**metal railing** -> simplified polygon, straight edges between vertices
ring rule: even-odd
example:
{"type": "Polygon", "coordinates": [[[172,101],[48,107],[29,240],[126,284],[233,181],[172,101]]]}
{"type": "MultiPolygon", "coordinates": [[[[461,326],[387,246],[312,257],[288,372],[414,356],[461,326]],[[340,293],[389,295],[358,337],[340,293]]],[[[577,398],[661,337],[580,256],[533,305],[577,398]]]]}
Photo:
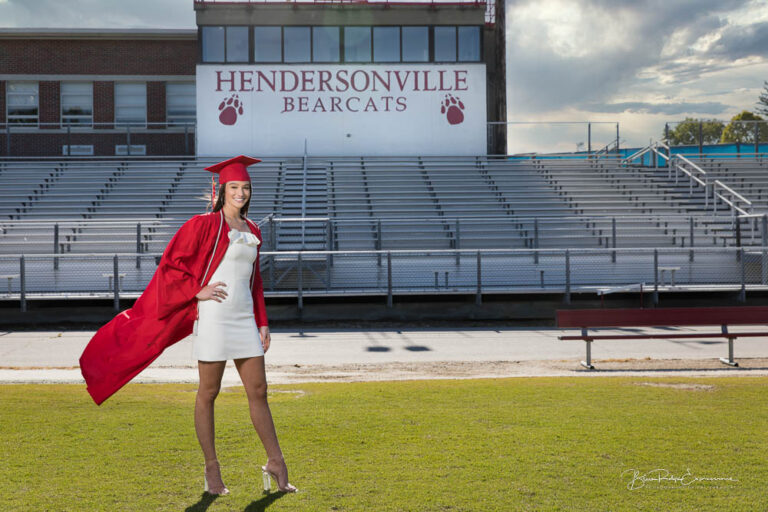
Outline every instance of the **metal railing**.
{"type": "Polygon", "coordinates": [[[704,192],[705,210],[709,208],[709,194],[708,189],[711,187],[713,213],[717,211],[717,199],[721,200],[731,211],[732,215],[746,216],[752,214],[752,202],[719,179],[710,179],[707,172],[682,154],[671,154],[671,148],[663,141],[657,141],[622,159],[622,164],[626,166],[650,153],[653,159],[653,167],[658,168],[659,159],[665,160],[668,171],[668,179],[672,179],[672,172],[676,184],[680,172],[689,178],[689,195],[692,195],[694,186],[701,186],[704,192]],[[659,146],[666,150],[666,154],[658,150],[659,146]]]}
{"type": "Polygon", "coordinates": [[[487,125],[487,138],[491,141],[499,130],[504,129],[510,143],[514,143],[525,133],[532,133],[526,138],[523,151],[514,150],[508,151],[509,156],[518,156],[538,154],[543,157],[579,158],[584,159],[595,154],[615,156],[619,151],[621,144],[619,123],[611,121],[489,121],[487,125]],[[545,141],[552,141],[552,130],[563,130],[562,139],[581,140],[576,143],[575,152],[569,153],[545,141]],[[600,134],[595,133],[598,128],[603,129],[600,134]],[[610,135],[605,131],[610,129],[610,135]]]}
{"type": "Polygon", "coordinates": [[[475,6],[477,7],[484,6],[485,10],[485,20],[487,25],[491,25],[495,24],[495,0],[427,0],[421,1],[409,0],[285,0],[281,1],[275,0],[194,0],[194,4],[196,8],[204,8],[206,4],[237,4],[241,3],[252,4],[279,4],[294,3],[299,4],[306,3],[320,5],[364,5],[368,4],[375,5],[391,5],[396,6],[400,5],[433,6],[446,5],[475,6]]]}
{"type": "Polygon", "coordinates": [[[183,134],[184,151],[182,155],[190,155],[195,154],[192,150],[195,138],[195,121],[184,122],[171,120],[162,122],[138,122],[126,121],[94,122],[73,124],[64,122],[0,123],[0,134],[5,134],[5,151],[3,156],[8,157],[12,156],[12,142],[17,137],[33,135],[37,137],[42,136],[56,136],[60,138],[63,147],[61,156],[68,157],[74,157],[93,156],[94,144],[99,136],[120,134],[124,135],[124,144],[116,144],[125,147],[125,152],[115,156],[145,156],[144,152],[139,152],[137,146],[145,146],[145,142],[137,145],[135,137],[141,135],[183,134]]]}
{"type": "MultiPolygon", "coordinates": [[[[464,248],[612,248],[643,245],[688,247],[768,245],[768,241],[760,238],[759,221],[766,216],[739,216],[740,221],[735,221],[733,215],[705,215],[586,216],[544,217],[435,217],[387,218],[276,217],[271,215],[259,220],[265,250],[322,250],[464,248]],[[749,217],[753,222],[742,222],[749,217]]],[[[121,221],[0,221],[0,253],[23,252],[27,254],[77,254],[121,252],[135,248],[136,253],[146,253],[162,250],[175,231],[186,219],[165,218],[161,219],[136,219],[121,221]]]]}
{"type": "Polygon", "coordinates": [[[737,154],[742,153],[742,146],[748,149],[744,153],[751,152],[755,154],[765,153],[768,140],[768,122],[761,120],[740,121],[709,119],[707,120],[695,120],[676,122],[666,122],[664,128],[664,139],[678,141],[675,147],[685,146],[698,148],[698,154],[706,154],[705,147],[732,146],[737,154]],[[680,124],[688,124],[687,128],[681,133],[676,133],[680,124]],[[671,129],[671,125],[676,127],[671,129]]]}
{"type": "MultiPolygon", "coordinates": [[[[437,295],[454,294],[473,295],[478,305],[486,294],[502,294],[560,293],[568,303],[573,293],[597,293],[603,288],[651,282],[655,302],[660,291],[737,291],[741,300],[745,299],[746,290],[768,290],[768,246],[748,250],[741,248],[704,248],[686,249],[652,248],[560,250],[431,250],[262,252],[261,257],[261,273],[266,295],[296,297],[301,309],[304,296],[354,296],[371,295],[385,297],[390,307],[396,295],[437,295]]],[[[120,308],[120,300],[139,297],[154,273],[161,254],[124,253],[109,255],[14,255],[0,256],[0,300],[19,301],[21,310],[26,310],[27,301],[54,298],[112,298],[116,310],[120,308]],[[135,258],[142,258],[145,264],[135,267],[135,258]],[[53,266],[57,258],[60,266],[53,266]]]]}

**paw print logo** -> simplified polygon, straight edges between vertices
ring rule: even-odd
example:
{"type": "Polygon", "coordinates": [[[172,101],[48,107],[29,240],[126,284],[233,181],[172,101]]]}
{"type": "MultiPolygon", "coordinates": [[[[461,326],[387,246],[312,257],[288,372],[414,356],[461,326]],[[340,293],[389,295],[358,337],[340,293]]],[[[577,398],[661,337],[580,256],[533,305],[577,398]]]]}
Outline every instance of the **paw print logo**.
{"type": "Polygon", "coordinates": [[[222,101],[217,109],[220,110],[219,119],[222,124],[230,126],[235,124],[239,115],[243,115],[243,105],[237,94],[233,94],[222,101]]]}
{"type": "Polygon", "coordinates": [[[466,108],[459,98],[449,94],[447,94],[441,104],[441,114],[445,115],[448,122],[452,125],[456,125],[462,123],[464,119],[463,111],[466,108]]]}

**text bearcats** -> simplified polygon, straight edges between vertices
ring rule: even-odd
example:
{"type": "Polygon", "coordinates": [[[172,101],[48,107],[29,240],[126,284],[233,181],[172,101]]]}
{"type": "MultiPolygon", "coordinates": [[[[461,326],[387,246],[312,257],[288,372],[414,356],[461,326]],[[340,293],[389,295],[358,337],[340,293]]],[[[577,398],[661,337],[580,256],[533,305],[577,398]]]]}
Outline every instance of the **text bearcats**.
{"type": "Polygon", "coordinates": [[[282,114],[292,112],[306,113],[327,112],[402,112],[407,109],[406,98],[402,97],[383,96],[379,98],[369,97],[367,99],[354,96],[344,98],[337,96],[332,96],[323,98],[303,96],[284,96],[282,114]]]}
{"type": "Polygon", "coordinates": [[[256,71],[252,70],[230,71],[216,71],[217,83],[216,92],[295,92],[299,93],[314,92],[344,93],[349,91],[360,92],[421,92],[444,91],[468,91],[467,70],[391,70],[381,71],[361,69],[354,70],[343,69],[333,72],[326,70],[282,70],[256,71]]]}

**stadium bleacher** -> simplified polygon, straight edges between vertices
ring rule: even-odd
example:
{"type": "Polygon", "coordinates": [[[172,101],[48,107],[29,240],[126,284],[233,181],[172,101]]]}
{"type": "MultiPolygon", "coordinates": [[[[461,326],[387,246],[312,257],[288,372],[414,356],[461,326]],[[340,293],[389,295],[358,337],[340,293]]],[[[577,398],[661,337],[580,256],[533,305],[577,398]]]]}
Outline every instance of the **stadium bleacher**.
{"type": "MultiPolygon", "coordinates": [[[[502,288],[563,286],[564,250],[687,249],[764,245],[759,215],[768,211],[768,180],[762,180],[765,164],[760,158],[731,160],[695,159],[697,167],[750,200],[752,217],[737,220],[733,208],[669,169],[635,165],[609,156],[597,159],[495,159],[483,157],[346,157],[266,158],[253,173],[253,192],[249,216],[262,224],[265,251],[275,251],[261,261],[269,290],[332,289],[331,281],[346,283],[347,290],[380,290],[387,287],[382,254],[362,256],[346,267],[338,262],[351,261],[352,255],[306,254],[297,271],[297,251],[416,251],[395,255],[397,264],[390,281],[406,280],[415,289],[464,290],[481,277],[468,250],[507,250],[528,252],[485,255],[485,284],[497,280],[502,288]],[[537,264],[513,277],[503,267],[518,257],[537,264]],[[496,259],[499,276],[493,277],[488,264],[496,259]],[[532,256],[530,250],[556,250],[532,256]],[[443,251],[437,260],[429,251],[443,251]]],[[[88,254],[103,255],[97,275],[92,281],[71,279],[71,287],[86,293],[90,281],[102,290],[115,272],[106,257],[114,253],[134,254],[136,272],[129,257],[117,280],[128,290],[141,290],[169,238],[187,218],[205,211],[210,192],[210,175],[202,169],[211,162],[203,160],[152,160],[136,158],[123,160],[41,160],[30,162],[7,160],[0,163],[0,185],[7,192],[0,204],[0,255],[9,255],[7,275],[15,275],[13,257],[58,254],[57,265],[78,265],[77,260],[63,257],[88,254]]],[[[623,258],[611,272],[581,269],[578,285],[615,285],[649,279],[646,268],[633,274],[632,259],[623,258]]],[[[693,254],[680,252],[674,257],[693,262],[693,254]]],[[[717,269],[720,256],[710,256],[708,265],[717,269]]],[[[687,276],[692,284],[709,270],[687,276]]],[[[732,279],[738,278],[738,269],[727,272],[732,279]]],[[[737,259],[730,253],[724,257],[730,264],[737,259]]],[[[676,261],[672,270],[686,265],[676,261]]],[[[56,290],[66,289],[61,279],[56,290]]],[[[10,289],[19,289],[11,278],[10,289]]]]}

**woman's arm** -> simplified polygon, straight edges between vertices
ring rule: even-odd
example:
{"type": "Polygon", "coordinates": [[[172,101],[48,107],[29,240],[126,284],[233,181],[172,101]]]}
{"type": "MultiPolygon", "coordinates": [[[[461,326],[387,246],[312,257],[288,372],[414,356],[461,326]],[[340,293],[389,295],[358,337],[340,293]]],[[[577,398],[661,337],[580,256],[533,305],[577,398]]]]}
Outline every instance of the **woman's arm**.
{"type": "MultiPolygon", "coordinates": [[[[251,287],[252,300],[254,308],[254,315],[259,331],[263,348],[266,353],[271,343],[271,337],[269,329],[264,296],[262,278],[260,272],[260,249],[262,244],[260,244],[257,250],[257,257],[254,263],[252,272],[251,287]]],[[[254,222],[247,220],[250,228],[261,242],[263,240],[260,229],[254,222]]]]}
{"type": "Polygon", "coordinates": [[[258,327],[268,326],[268,320],[266,311],[263,287],[263,283],[260,272],[260,257],[258,255],[254,264],[251,289],[254,308],[254,314],[256,321],[258,327]]]}

